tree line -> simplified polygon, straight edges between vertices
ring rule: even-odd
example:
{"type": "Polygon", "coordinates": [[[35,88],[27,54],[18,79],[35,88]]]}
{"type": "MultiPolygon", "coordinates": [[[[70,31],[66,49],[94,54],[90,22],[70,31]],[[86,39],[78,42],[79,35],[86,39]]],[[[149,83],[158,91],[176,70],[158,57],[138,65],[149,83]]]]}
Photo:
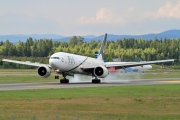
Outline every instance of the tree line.
{"type": "MultiPolygon", "coordinates": [[[[101,44],[101,40],[97,41],[94,40],[90,42],[89,43],[84,41],[84,38],[76,36],[73,36],[68,42],[62,41],[54,41],[51,39],[41,39],[37,40],[35,39],[29,38],[24,42],[20,41],[16,44],[14,44],[8,40],[4,41],[6,42],[1,41],[0,44],[0,52],[1,58],[8,57],[20,60],[30,59],[31,61],[35,61],[39,58],[42,57],[42,59],[46,59],[45,61],[41,60],[39,61],[42,62],[47,62],[48,64],[48,59],[45,58],[56,52],[65,52],[94,57],[94,52],[99,50],[101,44]]],[[[156,38],[153,40],[136,39],[132,38],[126,39],[127,38],[123,39],[119,39],[115,41],[111,40],[106,42],[105,49],[105,60],[108,61],[112,61],[114,57],[115,58],[119,58],[123,61],[148,61],[166,59],[176,59],[176,61],[172,64],[179,65],[180,65],[180,39],[167,39],[169,38],[162,39],[158,39],[156,38]]],[[[170,65],[173,63],[165,63],[170,65]]]]}

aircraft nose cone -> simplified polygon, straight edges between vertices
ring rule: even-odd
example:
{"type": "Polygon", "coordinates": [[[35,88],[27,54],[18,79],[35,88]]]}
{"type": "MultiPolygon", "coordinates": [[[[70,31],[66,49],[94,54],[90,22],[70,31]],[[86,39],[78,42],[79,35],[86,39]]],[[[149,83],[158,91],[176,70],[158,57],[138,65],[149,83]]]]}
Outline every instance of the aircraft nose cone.
{"type": "Polygon", "coordinates": [[[57,68],[55,62],[55,61],[50,59],[49,62],[49,63],[51,67],[51,68],[56,69],[57,68]]]}

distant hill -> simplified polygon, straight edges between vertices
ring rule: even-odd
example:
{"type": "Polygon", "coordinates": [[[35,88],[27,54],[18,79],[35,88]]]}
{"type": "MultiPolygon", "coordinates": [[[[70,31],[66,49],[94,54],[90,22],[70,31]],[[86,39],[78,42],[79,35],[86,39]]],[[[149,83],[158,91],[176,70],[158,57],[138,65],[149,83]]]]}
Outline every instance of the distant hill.
{"type": "MultiPolygon", "coordinates": [[[[167,38],[173,39],[180,38],[180,30],[167,30],[169,31],[160,32],[162,33],[153,34],[137,35],[118,35],[108,34],[108,38],[106,39],[110,40],[114,40],[128,38],[133,38],[137,39],[142,38],[146,40],[150,40],[150,39],[154,40],[154,38],[162,39],[167,38]]],[[[63,40],[67,42],[72,36],[67,36],[67,37],[59,35],[53,34],[47,34],[41,35],[37,34],[33,34],[31,35],[0,35],[0,41],[4,41],[8,40],[12,42],[12,43],[16,43],[20,40],[21,41],[25,41],[28,39],[26,38],[32,37],[34,39],[42,39],[46,38],[47,39],[51,39],[55,41],[61,41],[63,40]]],[[[98,40],[102,40],[104,36],[105,35],[96,36],[92,35],[88,35],[86,36],[81,36],[86,40],[84,41],[89,42],[93,40],[98,41],[98,40]]]]}
{"type": "Polygon", "coordinates": [[[37,40],[46,38],[47,39],[58,39],[65,38],[65,36],[58,35],[54,34],[42,34],[44,35],[35,34],[27,35],[19,34],[17,35],[0,35],[0,41],[4,41],[8,40],[12,42],[13,43],[18,43],[18,41],[26,41],[28,37],[29,38],[32,37],[33,39],[37,39],[37,40]]]}
{"type": "MultiPolygon", "coordinates": [[[[150,40],[150,39],[154,40],[154,38],[162,39],[167,38],[174,39],[179,38],[180,40],[180,30],[169,30],[167,31],[155,34],[151,34],[139,35],[118,35],[108,34],[108,40],[114,40],[128,38],[132,38],[137,39],[142,38],[146,40],[150,40]]],[[[103,35],[99,36],[91,39],[99,40],[103,39],[103,36],[105,35],[103,35]]]]}

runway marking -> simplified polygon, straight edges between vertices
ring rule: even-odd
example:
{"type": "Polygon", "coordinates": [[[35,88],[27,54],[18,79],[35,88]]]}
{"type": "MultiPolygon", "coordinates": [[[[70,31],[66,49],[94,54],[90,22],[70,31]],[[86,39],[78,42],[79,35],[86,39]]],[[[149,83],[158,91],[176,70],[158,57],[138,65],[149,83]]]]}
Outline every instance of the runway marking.
{"type": "Polygon", "coordinates": [[[180,83],[180,80],[175,80],[169,81],[165,81],[161,80],[163,81],[157,81],[159,82],[172,83],[180,83]]]}

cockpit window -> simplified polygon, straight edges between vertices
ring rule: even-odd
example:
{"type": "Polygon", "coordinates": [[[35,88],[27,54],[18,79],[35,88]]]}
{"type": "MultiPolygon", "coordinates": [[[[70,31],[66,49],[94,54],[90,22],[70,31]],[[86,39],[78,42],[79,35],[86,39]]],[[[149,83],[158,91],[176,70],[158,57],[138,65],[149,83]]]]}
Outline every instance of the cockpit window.
{"type": "Polygon", "coordinates": [[[51,57],[51,59],[61,59],[58,57],[51,57]]]}

